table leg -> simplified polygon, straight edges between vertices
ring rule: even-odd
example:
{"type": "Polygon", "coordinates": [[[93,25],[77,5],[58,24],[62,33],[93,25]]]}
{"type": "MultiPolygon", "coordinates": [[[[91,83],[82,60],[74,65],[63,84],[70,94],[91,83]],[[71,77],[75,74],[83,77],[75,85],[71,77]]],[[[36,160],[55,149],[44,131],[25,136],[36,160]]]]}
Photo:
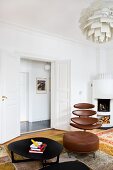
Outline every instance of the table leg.
{"type": "Polygon", "coordinates": [[[17,160],[14,159],[14,153],[15,152],[11,151],[11,155],[12,163],[16,163],[23,162],[35,161],[35,159],[29,159],[17,160]]]}
{"type": "Polygon", "coordinates": [[[59,156],[58,154],[57,159],[55,162],[47,162],[47,160],[42,160],[42,164],[44,168],[45,167],[48,165],[52,165],[58,163],[59,163],[59,156]]]}
{"type": "Polygon", "coordinates": [[[43,160],[42,162],[43,168],[46,167],[47,164],[46,160],[43,160]]]}
{"type": "Polygon", "coordinates": [[[56,163],[59,163],[59,156],[58,154],[56,163]]]}
{"type": "Polygon", "coordinates": [[[13,151],[11,151],[11,155],[12,163],[15,163],[14,155],[13,151]]]}

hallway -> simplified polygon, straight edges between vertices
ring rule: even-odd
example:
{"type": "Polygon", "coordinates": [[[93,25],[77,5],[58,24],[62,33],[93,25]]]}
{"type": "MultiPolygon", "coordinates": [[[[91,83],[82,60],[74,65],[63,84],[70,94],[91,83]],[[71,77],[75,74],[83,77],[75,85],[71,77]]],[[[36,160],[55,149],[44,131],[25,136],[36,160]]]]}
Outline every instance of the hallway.
{"type": "Polygon", "coordinates": [[[24,133],[32,131],[40,130],[43,129],[50,128],[50,120],[45,120],[43,121],[38,121],[34,122],[22,121],[20,123],[20,132],[21,134],[24,133]]]}

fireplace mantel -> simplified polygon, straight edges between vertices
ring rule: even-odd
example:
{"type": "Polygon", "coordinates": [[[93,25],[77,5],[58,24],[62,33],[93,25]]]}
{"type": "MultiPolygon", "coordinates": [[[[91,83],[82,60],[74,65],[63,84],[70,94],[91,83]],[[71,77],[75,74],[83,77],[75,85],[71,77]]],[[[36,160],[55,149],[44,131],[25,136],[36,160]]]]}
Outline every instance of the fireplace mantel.
{"type": "Polygon", "coordinates": [[[93,80],[93,98],[97,99],[101,98],[99,99],[113,99],[113,79],[102,79],[98,80],[93,80]]]}
{"type": "Polygon", "coordinates": [[[99,120],[104,120],[104,122],[102,126],[105,127],[109,127],[113,126],[113,79],[109,78],[111,79],[101,79],[93,80],[92,93],[92,102],[95,106],[95,107],[97,114],[96,116],[99,118],[101,119],[99,120]],[[105,111],[106,110],[102,110],[102,111],[98,109],[99,102],[100,100],[107,101],[109,98],[110,105],[110,109],[105,111]],[[105,122],[106,119],[108,119],[108,123],[105,122]]]}

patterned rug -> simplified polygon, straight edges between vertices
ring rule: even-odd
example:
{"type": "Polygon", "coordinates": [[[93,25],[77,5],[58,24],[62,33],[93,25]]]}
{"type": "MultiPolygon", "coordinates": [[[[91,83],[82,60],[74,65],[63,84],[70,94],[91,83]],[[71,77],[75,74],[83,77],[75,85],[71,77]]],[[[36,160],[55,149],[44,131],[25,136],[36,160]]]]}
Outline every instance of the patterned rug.
{"type": "MultiPolygon", "coordinates": [[[[96,158],[94,159],[92,155],[76,155],[72,154],[71,157],[72,158],[69,158],[66,152],[61,153],[60,162],[69,161],[78,160],[85,163],[85,164],[91,168],[91,170],[113,170],[113,156],[110,156],[113,155],[113,129],[108,129],[110,130],[105,130],[101,132],[97,132],[98,137],[99,135],[100,141],[100,150],[102,151],[97,151],[96,154],[96,158]],[[107,154],[108,152],[109,154],[107,154]],[[110,153],[111,155],[109,155],[110,153]],[[102,152],[103,151],[105,152],[102,152]]],[[[7,147],[8,142],[5,146],[0,146],[0,170],[37,170],[41,168],[41,164],[38,161],[18,163],[12,164],[8,149],[7,148],[7,147]]],[[[24,139],[29,137],[33,138],[31,137],[41,136],[50,138],[62,143],[62,138],[64,133],[66,132],[62,131],[59,131],[49,130],[47,131],[39,132],[21,136],[21,138],[18,138],[14,140],[24,139]]],[[[20,159],[20,156],[16,155],[15,155],[17,159],[20,159]]]]}
{"type": "Polygon", "coordinates": [[[101,150],[113,156],[113,129],[108,129],[110,130],[104,130],[100,132],[95,133],[98,135],[98,136],[100,140],[100,147],[99,145],[100,150],[101,150]]]}
{"type": "Polygon", "coordinates": [[[83,154],[85,155],[81,154],[83,155],[78,155],[72,154],[71,158],[68,157],[67,153],[62,154],[61,157],[60,161],[62,162],[65,161],[70,161],[70,159],[74,160],[78,160],[84,163],[93,170],[113,170],[113,158],[112,156],[105,153],[101,151],[97,151],[96,153],[96,157],[94,159],[92,155],[93,154],[87,154],[89,155],[83,154]]]}
{"type": "MultiPolygon", "coordinates": [[[[101,151],[97,151],[96,154],[96,158],[93,158],[92,154],[90,155],[77,155],[71,154],[71,156],[70,158],[66,152],[65,152],[61,154],[60,158],[60,162],[62,162],[73,161],[78,160],[84,163],[89,167],[90,167],[91,170],[113,170],[113,157],[101,151]]],[[[43,166],[37,161],[32,161],[34,162],[30,162],[24,163],[26,162],[20,163],[15,163],[14,165],[16,170],[38,170],[43,166]]],[[[54,159],[51,160],[54,161],[54,159]]]]}

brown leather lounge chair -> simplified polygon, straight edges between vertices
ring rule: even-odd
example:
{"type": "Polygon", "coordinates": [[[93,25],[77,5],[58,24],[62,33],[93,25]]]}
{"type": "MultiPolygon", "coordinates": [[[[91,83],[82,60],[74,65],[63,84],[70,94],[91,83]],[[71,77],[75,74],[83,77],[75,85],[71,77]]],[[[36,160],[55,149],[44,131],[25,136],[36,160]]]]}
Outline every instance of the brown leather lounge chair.
{"type": "Polygon", "coordinates": [[[96,152],[99,148],[99,139],[97,135],[93,133],[85,131],[88,130],[90,130],[101,127],[101,121],[100,123],[97,117],[96,119],[93,115],[97,114],[95,113],[97,112],[91,109],[95,107],[93,104],[87,103],[79,103],[74,105],[74,108],[76,108],[76,110],[72,111],[73,115],[75,115],[75,117],[71,118],[71,122],[70,124],[71,126],[82,130],[77,131],[73,131],[65,133],[63,137],[63,144],[66,149],[70,152],[81,153],[91,153],[91,151],[94,155],[95,157],[95,150],[96,152]]]}

